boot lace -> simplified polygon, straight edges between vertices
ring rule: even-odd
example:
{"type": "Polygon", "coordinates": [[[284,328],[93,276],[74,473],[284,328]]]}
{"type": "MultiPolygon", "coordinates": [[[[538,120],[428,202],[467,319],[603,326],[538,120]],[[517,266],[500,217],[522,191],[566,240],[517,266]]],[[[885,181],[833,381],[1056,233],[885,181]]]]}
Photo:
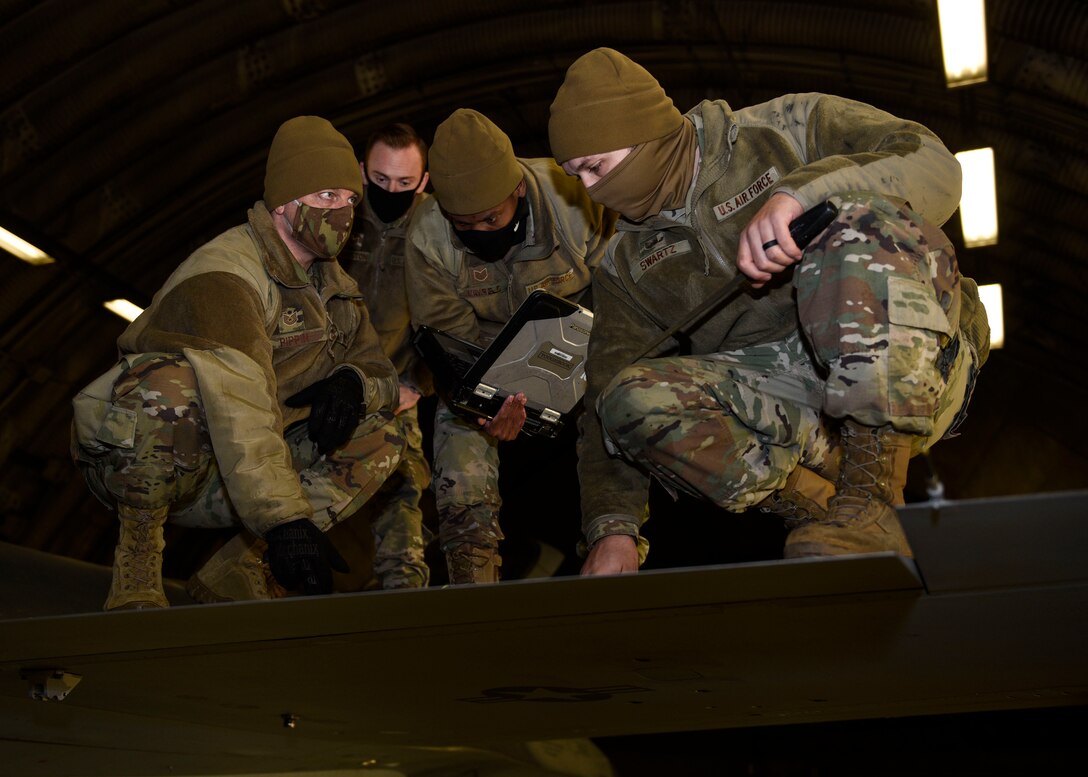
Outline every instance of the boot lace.
{"type": "Polygon", "coordinates": [[[798,504],[784,497],[778,492],[773,492],[767,499],[767,503],[759,508],[761,512],[778,516],[783,518],[786,527],[792,529],[813,521],[817,519],[812,512],[798,504]]]}
{"type": "Polygon", "coordinates": [[[157,583],[156,576],[159,570],[157,526],[152,521],[140,520],[132,522],[130,535],[133,541],[132,553],[127,554],[126,577],[127,587],[133,590],[138,590],[155,588],[157,583]]]}
{"type": "Polygon", "coordinates": [[[876,519],[888,507],[882,498],[887,488],[885,455],[878,430],[868,431],[858,431],[844,426],[841,432],[844,448],[836,494],[829,502],[828,521],[837,525],[868,523],[876,519]]]}

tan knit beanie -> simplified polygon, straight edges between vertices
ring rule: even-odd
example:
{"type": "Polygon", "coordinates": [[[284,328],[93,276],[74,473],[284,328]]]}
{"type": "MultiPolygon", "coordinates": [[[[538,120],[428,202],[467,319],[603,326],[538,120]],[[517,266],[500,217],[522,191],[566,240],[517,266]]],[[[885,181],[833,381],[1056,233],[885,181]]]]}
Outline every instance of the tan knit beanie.
{"type": "Polygon", "coordinates": [[[299,116],[286,121],[279,127],[269,150],[266,167],[264,203],[271,210],[302,196],[329,189],[346,189],[361,195],[363,191],[361,169],[349,141],[325,119],[314,116],[299,116]]]}
{"type": "Polygon", "coordinates": [[[666,136],[677,129],[683,120],[681,114],[653,76],[642,67],[622,54],[610,48],[598,48],[583,55],[568,68],[564,81],[551,105],[549,128],[550,145],[554,158],[561,163],[571,159],[630,147],[666,136]]]}
{"type": "Polygon", "coordinates": [[[468,215],[482,212],[499,204],[514,192],[524,175],[514,156],[512,145],[507,135],[486,117],[472,109],[458,109],[437,127],[429,155],[430,178],[437,199],[443,210],[453,215],[468,215]]]}

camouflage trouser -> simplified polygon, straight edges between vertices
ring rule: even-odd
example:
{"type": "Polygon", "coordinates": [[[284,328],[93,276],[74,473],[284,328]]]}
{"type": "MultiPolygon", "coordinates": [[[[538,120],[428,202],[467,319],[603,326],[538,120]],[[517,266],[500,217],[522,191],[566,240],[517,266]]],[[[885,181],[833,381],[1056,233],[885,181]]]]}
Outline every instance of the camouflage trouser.
{"type": "MultiPolygon", "coordinates": [[[[214,454],[194,371],[182,356],[153,355],[135,362],[114,382],[112,407],[136,419],[135,435],[93,451],[76,444],[72,451],[93,492],[108,505],[122,503],[145,509],[170,505],[170,520],[184,526],[223,528],[241,523],[222,480],[214,454]]],[[[314,522],[323,532],[364,505],[398,464],[403,443],[390,413],[366,415],[346,444],[323,458],[307,436],[306,423],[296,424],[284,435],[304,494],[312,507],[314,522]]]]}
{"type": "Polygon", "coordinates": [[[501,501],[499,490],[499,454],[497,441],[474,425],[456,416],[443,402],[439,402],[435,415],[433,484],[439,521],[439,539],[443,552],[458,544],[465,543],[494,550],[504,537],[499,524],[501,501]]]}
{"type": "Polygon", "coordinates": [[[385,488],[375,496],[375,501],[369,506],[376,514],[371,525],[375,546],[374,571],[383,589],[426,587],[429,581],[429,569],[424,560],[424,541],[420,500],[430,481],[430,469],[423,451],[422,434],[418,420],[417,409],[413,407],[400,414],[395,418],[406,444],[400,464],[385,488]]]}
{"type": "Polygon", "coordinates": [[[701,496],[725,508],[740,512],[778,489],[800,460],[819,470],[830,446],[830,436],[819,411],[819,382],[799,334],[786,340],[726,354],[645,360],[620,372],[599,397],[598,410],[610,449],[618,450],[657,477],[665,487],[701,496]]]}
{"type": "Polygon", "coordinates": [[[820,471],[838,419],[849,417],[871,426],[890,424],[900,431],[916,435],[921,448],[945,432],[964,399],[964,380],[971,356],[954,338],[959,308],[959,275],[952,250],[938,229],[923,225],[918,215],[867,194],[831,198],[842,212],[821,239],[807,250],[795,276],[801,329],[780,342],[758,345],[727,353],[646,360],[621,371],[597,399],[607,444],[657,477],[666,486],[707,498],[727,510],[742,511],[779,489],[798,462],[820,471]]]}
{"type": "Polygon", "coordinates": [[[960,275],[953,249],[945,234],[908,208],[872,195],[855,193],[830,198],[841,211],[827,232],[805,252],[795,280],[799,318],[817,361],[827,374],[823,411],[835,418],[849,417],[870,427],[891,423],[898,431],[923,436],[933,434],[935,418],[947,408],[944,393],[961,350],[957,336],[960,308],[960,275]]]}

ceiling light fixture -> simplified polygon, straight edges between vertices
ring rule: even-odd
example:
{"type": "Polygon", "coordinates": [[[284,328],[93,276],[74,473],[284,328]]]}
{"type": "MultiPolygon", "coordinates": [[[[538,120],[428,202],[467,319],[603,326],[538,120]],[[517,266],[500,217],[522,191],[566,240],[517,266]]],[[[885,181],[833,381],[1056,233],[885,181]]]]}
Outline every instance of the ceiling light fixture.
{"type": "Polygon", "coordinates": [[[1002,348],[1004,340],[1002,289],[1000,284],[989,284],[978,287],[980,300],[985,307],[990,328],[990,349],[1002,348]]]}
{"type": "Polygon", "coordinates": [[[960,206],[961,220],[965,245],[970,248],[996,244],[998,240],[998,219],[996,201],[996,190],[993,149],[989,147],[956,153],[955,157],[961,164],[963,175],[963,182],[960,206]]]}
{"type": "Polygon", "coordinates": [[[946,82],[949,87],[957,87],[986,81],[988,68],[984,0],[938,0],[938,13],[946,82]]]}
{"type": "Polygon", "coordinates": [[[40,249],[0,226],[0,247],[22,260],[33,265],[53,264],[56,260],[40,249]]]}
{"type": "Polygon", "coordinates": [[[130,322],[134,321],[143,311],[143,309],[127,300],[121,299],[114,299],[103,303],[106,308],[112,312],[130,322]]]}

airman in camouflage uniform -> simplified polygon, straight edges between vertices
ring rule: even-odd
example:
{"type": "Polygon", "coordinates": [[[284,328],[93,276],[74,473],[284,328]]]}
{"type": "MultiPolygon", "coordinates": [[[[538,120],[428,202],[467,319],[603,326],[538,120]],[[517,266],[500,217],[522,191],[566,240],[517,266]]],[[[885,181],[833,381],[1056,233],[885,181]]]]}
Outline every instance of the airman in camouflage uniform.
{"type": "Polygon", "coordinates": [[[636,547],[649,474],[671,491],[684,491],[736,512],[754,506],[787,518],[786,557],[891,550],[911,554],[896,515],[909,458],[950,432],[966,405],[974,376],[986,356],[988,333],[975,285],[958,271],[951,244],[937,227],[957,208],[961,174],[954,158],[928,129],[857,102],[820,94],[790,95],[736,112],[723,101],[705,101],[682,117],[650,74],[619,52],[598,48],[574,62],[552,106],[549,128],[553,152],[567,172],[580,178],[592,198],[624,214],[594,284],[595,322],[587,364],[588,385],[579,454],[584,530],[590,550],[584,574],[635,571],[639,562],[636,547]],[[644,347],[711,297],[739,272],[750,278],[753,290],[736,295],[689,327],[683,339],[691,355],[671,355],[675,342],[636,362],[644,347]],[[838,217],[802,254],[787,227],[803,211],[825,200],[837,205],[838,217]]]}
{"type": "MultiPolygon", "coordinates": [[[[421,205],[410,226],[407,249],[409,302],[414,326],[425,324],[482,346],[492,339],[523,301],[537,288],[577,301],[586,292],[613,229],[616,216],[590,200],[583,189],[560,171],[551,159],[516,159],[509,138],[487,118],[476,112],[460,108],[437,128],[430,156],[431,178],[437,197],[421,205]]],[[[524,396],[514,395],[487,425],[475,426],[457,417],[441,402],[436,413],[433,484],[439,516],[439,537],[453,583],[497,581],[501,561],[496,552],[501,539],[498,441],[515,439],[525,421],[524,396]]]]}
{"type": "Polygon", "coordinates": [[[396,373],[382,351],[355,283],[332,260],[347,240],[355,202],[362,190],[360,168],[348,141],[323,118],[298,117],[282,124],[272,142],[266,171],[265,198],[249,211],[247,223],[229,230],[197,250],[176,269],[145,310],[119,338],[120,362],[74,398],[73,454],[96,496],[117,509],[121,527],[107,609],[167,606],[161,582],[162,529],[167,518],[186,525],[244,527],[190,581],[189,592],[201,602],[270,597],[282,588],[320,594],[331,589],[331,570],[343,564],[323,532],[360,507],[398,466],[404,443],[392,418],[397,401],[396,373]]]}
{"type": "Polygon", "coordinates": [[[422,396],[433,393],[432,377],[411,341],[411,326],[405,279],[405,242],[408,224],[419,205],[427,200],[427,144],[407,124],[396,124],[376,130],[367,140],[364,167],[365,196],[356,211],[355,229],[340,259],[363,293],[384,351],[398,372],[400,398],[396,419],[406,443],[395,484],[370,505],[375,551],[374,572],[382,588],[426,587],[431,576],[424,559],[425,540],[420,501],[432,475],[423,450],[423,441],[417,413],[417,403],[422,396]]]}

